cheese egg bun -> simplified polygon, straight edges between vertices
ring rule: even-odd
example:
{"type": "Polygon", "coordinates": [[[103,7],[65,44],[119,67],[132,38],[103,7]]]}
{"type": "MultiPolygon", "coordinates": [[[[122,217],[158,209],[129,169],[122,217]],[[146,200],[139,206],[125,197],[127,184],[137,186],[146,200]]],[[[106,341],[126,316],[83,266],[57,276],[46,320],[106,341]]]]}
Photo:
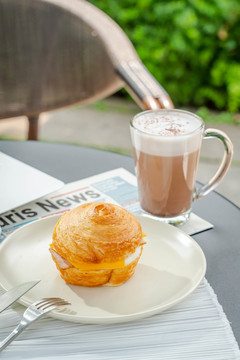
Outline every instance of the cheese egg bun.
{"type": "Polygon", "coordinates": [[[109,286],[117,286],[127,281],[134,273],[142,252],[142,247],[145,243],[143,239],[145,235],[142,231],[141,225],[136,217],[125,209],[117,205],[104,202],[94,202],[81,205],[70,211],[64,213],[57,223],[53,231],[52,242],[50,246],[50,251],[53,259],[62,277],[67,283],[77,285],[91,287],[104,285],[109,286]]]}

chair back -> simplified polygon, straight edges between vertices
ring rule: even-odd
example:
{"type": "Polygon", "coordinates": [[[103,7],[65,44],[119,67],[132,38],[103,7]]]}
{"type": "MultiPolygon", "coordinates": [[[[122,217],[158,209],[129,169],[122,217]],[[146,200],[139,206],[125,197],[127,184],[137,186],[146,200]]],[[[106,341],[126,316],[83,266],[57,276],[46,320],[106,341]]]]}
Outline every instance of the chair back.
{"type": "Polygon", "coordinates": [[[104,13],[91,4],[83,0],[0,0],[0,119],[24,115],[35,118],[42,112],[70,105],[76,103],[85,104],[109,96],[125,86],[143,110],[162,107],[174,107],[167,93],[156,81],[141,62],[133,46],[125,34],[117,24],[104,13]]]}

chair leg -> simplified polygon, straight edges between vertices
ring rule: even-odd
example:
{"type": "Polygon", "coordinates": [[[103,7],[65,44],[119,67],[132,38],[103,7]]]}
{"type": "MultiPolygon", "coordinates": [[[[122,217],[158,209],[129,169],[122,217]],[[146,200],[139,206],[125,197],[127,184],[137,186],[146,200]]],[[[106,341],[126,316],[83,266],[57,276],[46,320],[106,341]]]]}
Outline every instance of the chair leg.
{"type": "Polygon", "coordinates": [[[39,117],[38,115],[36,116],[29,116],[28,119],[29,126],[28,129],[28,140],[38,140],[38,123],[39,117]]]}

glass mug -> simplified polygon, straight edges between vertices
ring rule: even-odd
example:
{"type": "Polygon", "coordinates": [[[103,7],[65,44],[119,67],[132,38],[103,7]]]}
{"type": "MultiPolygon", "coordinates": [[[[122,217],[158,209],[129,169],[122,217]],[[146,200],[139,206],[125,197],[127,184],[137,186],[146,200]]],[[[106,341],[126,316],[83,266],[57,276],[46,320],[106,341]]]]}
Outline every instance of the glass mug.
{"type": "Polygon", "coordinates": [[[230,165],[233,153],[233,146],[231,141],[226,134],[219,130],[213,129],[206,129],[203,120],[196,115],[187,111],[179,110],[167,110],[163,109],[155,111],[145,111],[136,115],[130,123],[130,127],[135,163],[135,170],[137,178],[140,204],[144,214],[152,215],[165,222],[173,224],[178,224],[185,223],[189,218],[191,211],[192,202],[202,197],[207,194],[216,187],[227,171],[230,165]],[[223,159],[216,173],[207,184],[196,190],[195,184],[202,139],[211,137],[216,137],[222,141],[225,149],[223,159]]]}

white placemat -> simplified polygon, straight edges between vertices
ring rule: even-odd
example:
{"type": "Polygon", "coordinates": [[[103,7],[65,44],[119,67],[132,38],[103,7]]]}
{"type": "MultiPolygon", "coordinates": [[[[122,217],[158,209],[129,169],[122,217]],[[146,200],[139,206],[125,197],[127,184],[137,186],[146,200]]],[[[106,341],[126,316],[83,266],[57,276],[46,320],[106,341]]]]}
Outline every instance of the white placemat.
{"type": "MultiPolygon", "coordinates": [[[[169,360],[187,359],[196,360],[231,360],[240,359],[240,351],[229,323],[211,287],[205,279],[194,293],[180,304],[158,315],[138,321],[123,324],[109,325],[84,325],[64,322],[50,318],[42,318],[28,328],[5,350],[1,354],[1,359],[32,359],[36,360],[45,359],[57,360],[61,359],[104,360],[120,360],[124,359],[139,360],[150,360],[154,359],[169,360]]],[[[24,310],[23,306],[17,304],[0,314],[0,340],[7,336],[19,321],[24,310]]]]}

